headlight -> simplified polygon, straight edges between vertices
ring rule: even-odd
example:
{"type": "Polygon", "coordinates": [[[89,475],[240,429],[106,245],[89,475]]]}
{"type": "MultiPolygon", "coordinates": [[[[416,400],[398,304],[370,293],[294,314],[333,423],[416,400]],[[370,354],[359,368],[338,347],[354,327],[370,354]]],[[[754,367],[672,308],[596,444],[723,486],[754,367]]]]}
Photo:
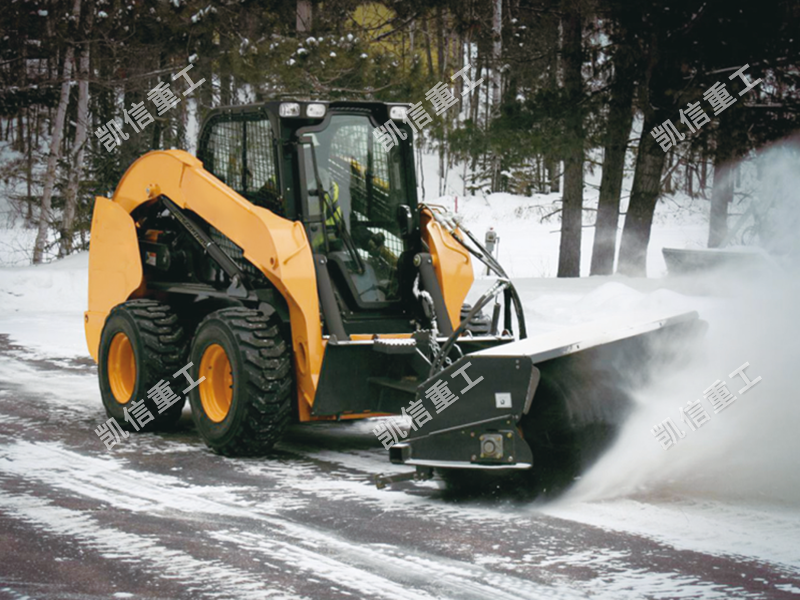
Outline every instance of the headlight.
{"type": "Polygon", "coordinates": [[[325,116],[326,112],[326,106],[323,104],[309,104],[306,108],[306,116],[310,118],[321,118],[325,116]]]}
{"type": "Polygon", "coordinates": [[[392,106],[390,108],[389,115],[391,119],[398,120],[405,120],[407,113],[407,107],[403,106],[392,106]]]}
{"type": "Polygon", "coordinates": [[[279,108],[279,113],[281,117],[296,117],[300,116],[300,105],[297,103],[282,103],[279,108]]]}

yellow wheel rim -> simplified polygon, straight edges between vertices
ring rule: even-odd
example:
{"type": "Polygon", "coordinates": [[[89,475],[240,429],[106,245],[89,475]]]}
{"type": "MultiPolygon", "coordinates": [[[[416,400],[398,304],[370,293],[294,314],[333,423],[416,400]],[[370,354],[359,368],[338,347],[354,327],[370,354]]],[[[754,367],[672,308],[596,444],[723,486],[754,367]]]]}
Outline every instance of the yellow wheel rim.
{"type": "Polygon", "coordinates": [[[116,401],[122,404],[128,403],[131,399],[135,385],[137,372],[135,357],[131,343],[126,334],[120,332],[113,337],[109,350],[107,362],[107,370],[110,387],[116,401]]]}
{"type": "Polygon", "coordinates": [[[233,380],[231,364],[223,347],[217,344],[212,344],[206,348],[201,359],[199,376],[206,378],[198,386],[201,403],[206,414],[211,421],[218,423],[224,420],[230,409],[233,393],[233,380]]]}

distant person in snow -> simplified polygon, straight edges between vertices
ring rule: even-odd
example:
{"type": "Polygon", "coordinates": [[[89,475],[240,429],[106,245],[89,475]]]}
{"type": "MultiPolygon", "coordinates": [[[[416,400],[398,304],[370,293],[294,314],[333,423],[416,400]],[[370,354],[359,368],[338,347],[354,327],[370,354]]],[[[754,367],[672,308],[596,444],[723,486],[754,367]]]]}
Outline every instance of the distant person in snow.
{"type": "MultiPolygon", "coordinates": [[[[485,246],[487,253],[496,259],[497,257],[496,253],[496,249],[499,245],[499,236],[492,226],[486,231],[485,238],[485,246]]],[[[490,275],[490,270],[487,265],[486,275],[490,275]]]]}

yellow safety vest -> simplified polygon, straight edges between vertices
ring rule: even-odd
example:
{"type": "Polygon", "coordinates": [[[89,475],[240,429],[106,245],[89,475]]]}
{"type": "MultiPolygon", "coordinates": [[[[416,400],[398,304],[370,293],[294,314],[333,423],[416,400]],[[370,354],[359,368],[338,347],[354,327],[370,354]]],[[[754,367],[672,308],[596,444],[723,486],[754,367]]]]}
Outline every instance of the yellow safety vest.
{"type": "Polygon", "coordinates": [[[327,198],[330,202],[326,201],[324,204],[325,212],[330,214],[326,220],[326,227],[336,227],[336,216],[339,220],[343,220],[343,214],[338,202],[339,194],[339,187],[336,182],[332,182],[333,194],[332,198],[328,192],[325,192],[327,198]],[[331,214],[331,208],[332,207],[333,211],[331,214]]]}
{"type": "MultiPolygon", "coordinates": [[[[325,196],[324,209],[326,215],[328,215],[325,221],[326,230],[328,231],[330,240],[330,234],[336,235],[337,220],[343,220],[343,212],[338,202],[339,196],[339,187],[336,182],[332,182],[332,195],[326,191],[324,192],[325,196]]],[[[323,233],[319,232],[314,237],[312,241],[312,248],[321,248],[324,242],[323,233]]]]}

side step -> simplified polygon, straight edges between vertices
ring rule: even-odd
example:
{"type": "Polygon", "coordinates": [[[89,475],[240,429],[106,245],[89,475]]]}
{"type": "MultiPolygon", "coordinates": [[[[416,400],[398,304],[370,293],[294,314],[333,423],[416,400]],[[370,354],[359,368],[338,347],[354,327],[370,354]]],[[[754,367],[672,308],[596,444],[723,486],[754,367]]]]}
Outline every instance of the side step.
{"type": "Polygon", "coordinates": [[[420,380],[416,378],[411,378],[403,380],[397,380],[386,377],[373,377],[368,380],[370,384],[374,384],[381,387],[400,391],[412,395],[416,394],[417,389],[420,383],[420,380]]]}
{"type": "Polygon", "coordinates": [[[390,355],[412,355],[416,353],[418,348],[417,341],[412,338],[402,338],[398,339],[388,338],[379,338],[373,341],[373,350],[378,353],[390,355]]]}

